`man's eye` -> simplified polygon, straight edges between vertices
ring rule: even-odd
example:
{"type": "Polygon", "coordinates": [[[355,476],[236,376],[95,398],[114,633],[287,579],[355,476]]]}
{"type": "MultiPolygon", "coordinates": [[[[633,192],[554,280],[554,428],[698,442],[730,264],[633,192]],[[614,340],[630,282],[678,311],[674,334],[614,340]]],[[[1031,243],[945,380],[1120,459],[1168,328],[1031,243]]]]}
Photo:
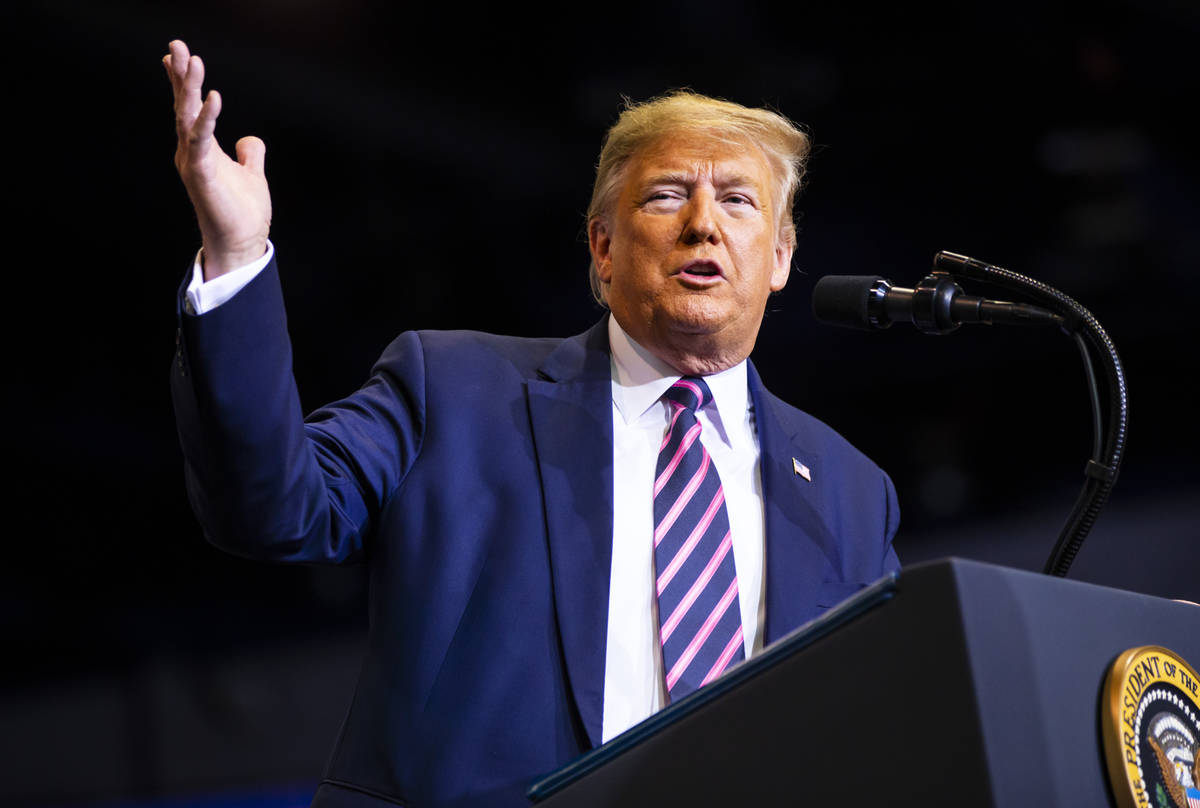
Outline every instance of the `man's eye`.
{"type": "Polygon", "coordinates": [[[726,202],[731,202],[739,204],[752,204],[751,200],[747,197],[742,195],[732,195],[726,198],[726,202]]]}

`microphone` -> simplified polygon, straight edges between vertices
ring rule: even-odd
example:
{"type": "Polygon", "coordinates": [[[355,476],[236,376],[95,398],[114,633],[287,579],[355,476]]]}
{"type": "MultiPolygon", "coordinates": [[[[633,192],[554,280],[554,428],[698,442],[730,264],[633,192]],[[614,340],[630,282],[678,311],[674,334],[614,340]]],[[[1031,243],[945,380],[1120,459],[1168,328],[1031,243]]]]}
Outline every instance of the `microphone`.
{"type": "Polygon", "coordinates": [[[813,290],[812,305],[815,318],[823,324],[864,330],[887,329],[895,322],[909,322],[926,334],[949,334],[965,323],[1032,325],[1050,324],[1062,326],[1064,318],[1048,310],[1028,304],[992,300],[964,294],[962,289],[948,274],[936,272],[927,276],[914,288],[898,287],[880,276],[824,276],[816,283],[813,290]]]}

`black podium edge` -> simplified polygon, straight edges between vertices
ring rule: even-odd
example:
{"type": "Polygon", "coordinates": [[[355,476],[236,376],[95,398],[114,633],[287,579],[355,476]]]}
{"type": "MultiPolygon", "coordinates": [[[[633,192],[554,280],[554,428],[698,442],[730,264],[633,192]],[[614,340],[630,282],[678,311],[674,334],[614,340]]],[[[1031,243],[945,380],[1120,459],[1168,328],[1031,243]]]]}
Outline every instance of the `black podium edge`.
{"type": "Polygon", "coordinates": [[[799,627],[767,648],[763,652],[733,669],[709,685],[672,704],[604,744],[586,753],[532,784],[525,795],[534,803],[544,800],[656,734],[751,679],[894,597],[900,572],[891,572],[856,593],[820,616],[799,627]]]}

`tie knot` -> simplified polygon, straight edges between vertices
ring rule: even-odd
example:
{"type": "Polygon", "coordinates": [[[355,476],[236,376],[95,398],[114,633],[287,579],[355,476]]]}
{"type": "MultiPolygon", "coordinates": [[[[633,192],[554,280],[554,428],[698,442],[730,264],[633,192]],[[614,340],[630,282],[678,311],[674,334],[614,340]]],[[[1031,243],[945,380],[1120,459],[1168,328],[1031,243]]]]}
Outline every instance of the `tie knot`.
{"type": "Polygon", "coordinates": [[[664,393],[663,397],[684,407],[694,413],[713,399],[710,389],[702,378],[689,376],[680,378],[664,393]]]}

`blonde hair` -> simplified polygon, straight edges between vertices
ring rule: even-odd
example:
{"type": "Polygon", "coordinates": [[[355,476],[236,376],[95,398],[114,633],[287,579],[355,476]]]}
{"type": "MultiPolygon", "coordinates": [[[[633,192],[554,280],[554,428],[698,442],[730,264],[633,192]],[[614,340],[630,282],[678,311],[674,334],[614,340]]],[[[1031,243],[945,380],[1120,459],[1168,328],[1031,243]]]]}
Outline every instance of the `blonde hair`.
{"type": "MultiPolygon", "coordinates": [[[[793,247],[796,239],[792,211],[795,197],[800,187],[810,146],[809,136],[786,117],[769,109],[754,108],[680,89],[640,103],[624,98],[624,109],[605,137],[599,157],[592,197],[587,212],[587,225],[608,215],[623,184],[626,167],[637,152],[667,134],[680,131],[701,133],[718,141],[738,146],[752,144],[761,149],[771,171],[775,209],[779,212],[778,235],[793,247]]],[[[594,259],[589,269],[589,278],[593,295],[602,306],[606,306],[607,291],[600,279],[594,259]]]]}

